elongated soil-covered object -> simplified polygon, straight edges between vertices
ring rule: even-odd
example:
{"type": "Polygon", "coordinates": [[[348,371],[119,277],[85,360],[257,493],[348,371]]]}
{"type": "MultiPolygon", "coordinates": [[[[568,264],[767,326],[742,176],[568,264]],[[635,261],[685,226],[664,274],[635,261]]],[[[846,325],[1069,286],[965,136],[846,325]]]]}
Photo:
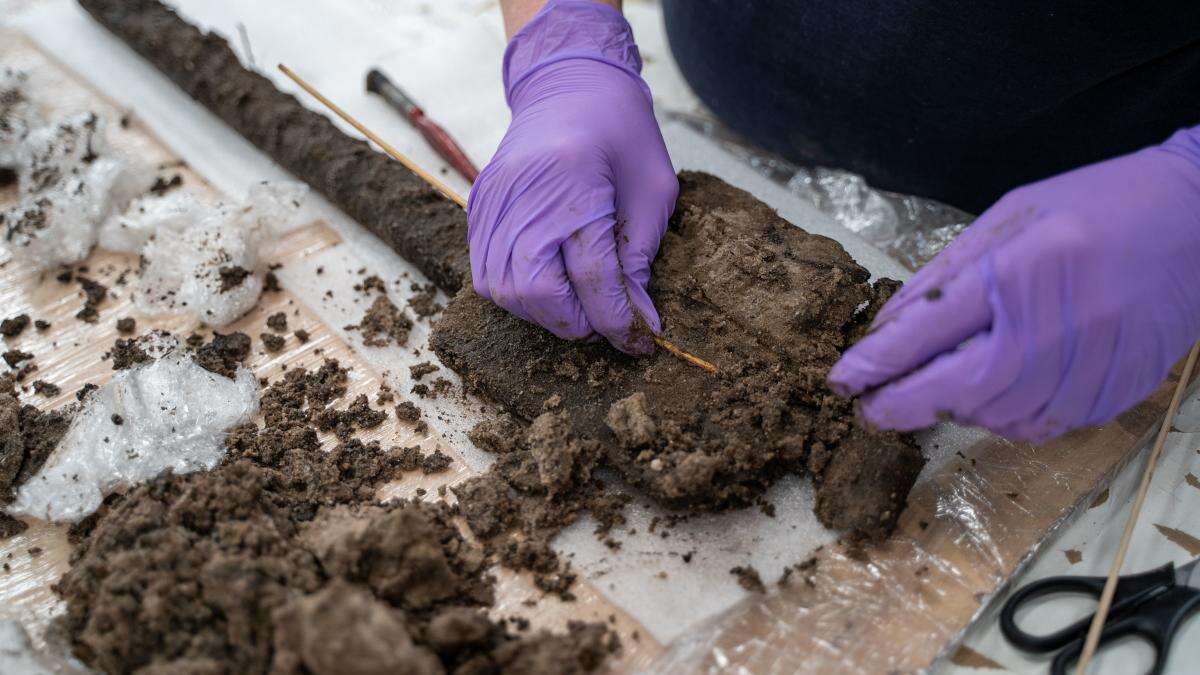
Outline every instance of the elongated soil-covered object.
{"type": "Polygon", "coordinates": [[[468,270],[465,213],[400,164],[371,149],[366,142],[345,135],[329,119],[302,106],[292,95],[279,91],[270,80],[243,67],[225,39],[192,26],[158,0],[79,0],[79,4],[104,26],[170,78],[178,86],[279,163],[381,239],[448,293],[458,291],[468,270]]]}

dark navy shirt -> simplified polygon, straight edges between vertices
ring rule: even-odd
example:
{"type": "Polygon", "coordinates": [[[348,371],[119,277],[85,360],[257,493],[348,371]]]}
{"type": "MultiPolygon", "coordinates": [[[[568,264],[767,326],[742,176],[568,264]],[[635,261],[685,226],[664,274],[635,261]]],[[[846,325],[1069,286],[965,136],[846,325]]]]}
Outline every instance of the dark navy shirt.
{"type": "Polygon", "coordinates": [[[862,173],[875,187],[932,197],[977,213],[1016,186],[1163,140],[1175,129],[1200,123],[1200,1],[1006,0],[663,0],[668,37],[682,72],[704,103],[734,130],[753,142],[796,162],[843,168],[862,173]]]}

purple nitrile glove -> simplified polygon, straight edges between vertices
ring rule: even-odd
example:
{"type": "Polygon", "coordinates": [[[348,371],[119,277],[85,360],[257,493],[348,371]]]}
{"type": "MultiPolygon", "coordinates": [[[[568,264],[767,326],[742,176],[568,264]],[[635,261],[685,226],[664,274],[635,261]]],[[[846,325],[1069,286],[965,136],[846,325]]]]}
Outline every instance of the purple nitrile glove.
{"type": "Polygon", "coordinates": [[[872,332],[845,353],[829,374],[832,387],[843,395],[863,394],[860,409],[868,422],[882,428],[909,430],[930,426],[943,417],[985,427],[1013,439],[1043,441],[1076,428],[1108,422],[1152,393],[1200,334],[1200,127],[1178,132],[1161,145],[1079,169],[1012,191],[988,210],[950,246],[919,272],[878,314],[872,332]]]}
{"type": "Polygon", "coordinates": [[[511,39],[504,60],[504,80],[513,120],[497,151],[474,185],[468,205],[469,243],[474,289],[482,296],[565,339],[583,339],[599,335],[628,353],[647,353],[654,348],[647,331],[660,332],[660,320],[646,289],[652,264],[677,198],[678,183],[654,115],[650,91],[640,76],[641,60],[629,25],[616,9],[587,0],[553,0],[511,39]]]}

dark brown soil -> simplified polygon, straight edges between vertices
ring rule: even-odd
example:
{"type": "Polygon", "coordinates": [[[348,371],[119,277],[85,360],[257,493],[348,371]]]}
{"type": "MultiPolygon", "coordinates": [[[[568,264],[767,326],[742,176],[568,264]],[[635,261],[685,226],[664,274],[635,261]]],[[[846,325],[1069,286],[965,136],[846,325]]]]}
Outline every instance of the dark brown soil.
{"type": "Polygon", "coordinates": [[[145,352],[139,339],[135,338],[118,338],[114,343],[114,347],[106,356],[112,358],[112,369],[116,371],[129,369],[138,364],[148,362],[151,357],[145,352]]]}
{"type": "Polygon", "coordinates": [[[75,278],[85,296],[84,307],[74,316],[79,320],[89,323],[94,323],[98,320],[100,307],[104,303],[109,289],[104,285],[82,275],[76,274],[75,278]]]}
{"type": "Polygon", "coordinates": [[[595,670],[618,646],[613,635],[601,624],[573,624],[565,634],[518,635],[487,615],[494,593],[485,552],[465,541],[452,522],[450,506],[418,502],[374,503],[377,487],[401,475],[399,455],[352,438],[330,451],[321,450],[314,420],[345,391],[347,372],[329,360],[318,371],[292,370],[262,393],[263,426],[243,425],[230,434],[228,457],[216,470],[182,476],[166,475],[107,501],[100,511],[72,531],[78,544],[71,567],[56,587],[68,606],[61,624],[79,659],[102,672],[327,674],[438,673],[580,673],[595,670]]]}
{"type": "Polygon", "coordinates": [[[134,333],[136,330],[136,320],[131,317],[125,317],[120,319],[116,323],[116,328],[119,333],[128,335],[134,333]]]}
{"type": "Polygon", "coordinates": [[[424,378],[424,376],[430,374],[439,370],[439,368],[428,361],[409,366],[411,380],[418,381],[424,378]]]}
{"type": "Polygon", "coordinates": [[[14,317],[3,319],[0,323],[0,335],[11,338],[20,335],[30,324],[30,318],[28,314],[22,314],[14,317]]]}
{"type": "Polygon", "coordinates": [[[345,327],[349,330],[361,331],[364,344],[373,347],[383,347],[392,344],[402,346],[406,343],[413,324],[411,320],[384,295],[378,295],[359,324],[345,327]]]}
{"type": "Polygon", "coordinates": [[[200,366],[214,373],[233,378],[239,364],[243,363],[251,351],[251,341],[249,336],[240,332],[225,334],[214,332],[210,341],[197,349],[195,359],[200,366]]]}
{"type": "Polygon", "coordinates": [[[268,317],[265,324],[273,331],[280,333],[286,332],[288,329],[287,317],[284,312],[278,312],[268,317]]]}
{"type": "Polygon", "coordinates": [[[42,380],[35,380],[32,384],[35,393],[46,398],[52,398],[59,395],[61,392],[61,388],[53,383],[42,380]]]}
{"type": "Polygon", "coordinates": [[[527,426],[510,419],[489,420],[476,427],[469,436],[476,445],[499,456],[485,475],[471,478],[452,488],[470,528],[510,567],[531,570],[540,589],[571,599],[570,588],[575,578],[568,562],[559,558],[550,548],[549,543],[562,529],[576,521],[586,510],[599,522],[597,533],[600,537],[625,520],[620,513],[629,500],[628,496],[608,488],[593,475],[602,460],[599,442],[575,436],[570,419],[566,413],[544,413],[527,426]]]}
{"type": "Polygon", "coordinates": [[[271,333],[261,333],[260,338],[265,350],[269,353],[276,353],[284,350],[286,339],[282,336],[271,333]]]}
{"type": "Polygon", "coordinates": [[[11,349],[0,355],[8,366],[15,369],[22,363],[34,358],[34,354],[16,349],[11,349]]]}
{"type": "Polygon", "coordinates": [[[413,283],[410,288],[415,293],[406,301],[409,307],[419,319],[426,319],[435,315],[443,309],[442,305],[436,302],[437,287],[432,284],[424,285],[413,283]]]}
{"type": "MultiPolygon", "coordinates": [[[[68,428],[74,408],[43,412],[34,406],[20,403],[12,378],[0,376],[0,507],[9,504],[15,499],[18,488],[39,471],[68,428]]],[[[0,538],[6,538],[26,529],[24,524],[7,516],[0,519],[0,538]]]]}
{"type": "Polygon", "coordinates": [[[441,288],[454,293],[467,275],[466,218],[463,211],[397,162],[371,149],[366,142],[344,135],[328,118],[299,104],[292,95],[279,91],[266,77],[244,69],[224,38],[192,27],[157,0],[80,0],[81,6],[189,94],[302,181],[304,181],[410,261],[441,288]]]}
{"type": "Polygon", "coordinates": [[[252,273],[244,268],[239,266],[222,266],[218,271],[220,282],[219,293],[225,293],[234,289],[241,285],[252,273]]]}
{"type": "Polygon", "coordinates": [[[603,462],[668,506],[694,511],[755,504],[778,477],[790,473],[811,475],[817,485],[817,514],[824,524],[873,540],[890,532],[924,460],[909,436],[868,433],[855,426],[852,402],[832,395],[824,382],[829,369],[898,284],[885,280],[870,286],[868,272],[853,261],[837,242],[793,227],[752,196],[708,175],[685,172],[681,177],[681,198],[653,270],[651,288],[668,340],[718,365],[721,374],[714,376],[662,351],[643,359],[628,358],[603,344],[572,345],[512,316],[464,288],[445,311],[431,338],[435,351],[470,387],[501,404],[522,420],[533,421],[552,403],[569,424],[569,438],[598,443],[603,462]]]}

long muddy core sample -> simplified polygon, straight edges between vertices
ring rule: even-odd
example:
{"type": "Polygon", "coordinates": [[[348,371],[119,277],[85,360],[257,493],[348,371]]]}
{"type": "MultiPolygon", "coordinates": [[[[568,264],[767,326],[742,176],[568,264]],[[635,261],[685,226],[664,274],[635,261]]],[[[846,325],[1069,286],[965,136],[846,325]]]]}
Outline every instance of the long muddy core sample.
{"type": "MultiPolygon", "coordinates": [[[[671,340],[722,367],[718,378],[663,353],[644,360],[629,359],[604,346],[568,344],[495,308],[465,289],[449,307],[432,340],[439,355],[471,385],[527,422],[549,409],[567,412],[574,437],[599,442],[607,464],[670,506],[709,509],[754,503],[779,475],[798,472],[812,475],[818,486],[817,513],[825,524],[875,539],[890,531],[923,462],[911,438],[892,434],[869,434],[854,426],[852,405],[831,395],[824,382],[828,369],[895,286],[895,281],[868,285],[869,275],[836,242],[795,229],[758,200],[709,176],[684,175],[683,195],[654,271],[652,292],[671,340]]],[[[224,38],[199,31],[156,0],[78,0],[88,12],[228,124],[377,235],[449,293],[461,289],[468,270],[465,214],[401,165],[340,132],[326,117],[305,108],[262,76],[244,69],[224,38]]]]}
{"type": "Polygon", "coordinates": [[[468,271],[465,213],[400,164],[372,150],[366,142],[346,136],[327,118],[304,107],[292,96],[277,89],[266,77],[244,69],[224,38],[193,27],[157,0],[79,0],[79,4],[104,26],[127,43],[186,92],[305,183],[312,187],[414,264],[440,287],[450,293],[457,291],[468,271]]]}
{"type": "Polygon", "coordinates": [[[686,172],[680,175],[681,195],[653,271],[650,291],[670,340],[720,367],[716,377],[663,351],[646,358],[629,358],[604,344],[569,344],[481,299],[468,288],[458,294],[434,329],[431,345],[445,363],[463,375],[467,384],[528,422],[550,412],[567,416],[574,437],[598,442],[604,463],[668,506],[690,510],[718,509],[755,503],[778,477],[790,473],[811,475],[817,487],[816,513],[824,525],[876,540],[890,532],[924,461],[912,437],[893,433],[870,433],[855,424],[852,402],[834,395],[826,386],[826,374],[845,348],[858,338],[899,283],[885,279],[871,286],[868,273],[836,241],[795,228],[751,195],[707,174],[686,172]]]}

